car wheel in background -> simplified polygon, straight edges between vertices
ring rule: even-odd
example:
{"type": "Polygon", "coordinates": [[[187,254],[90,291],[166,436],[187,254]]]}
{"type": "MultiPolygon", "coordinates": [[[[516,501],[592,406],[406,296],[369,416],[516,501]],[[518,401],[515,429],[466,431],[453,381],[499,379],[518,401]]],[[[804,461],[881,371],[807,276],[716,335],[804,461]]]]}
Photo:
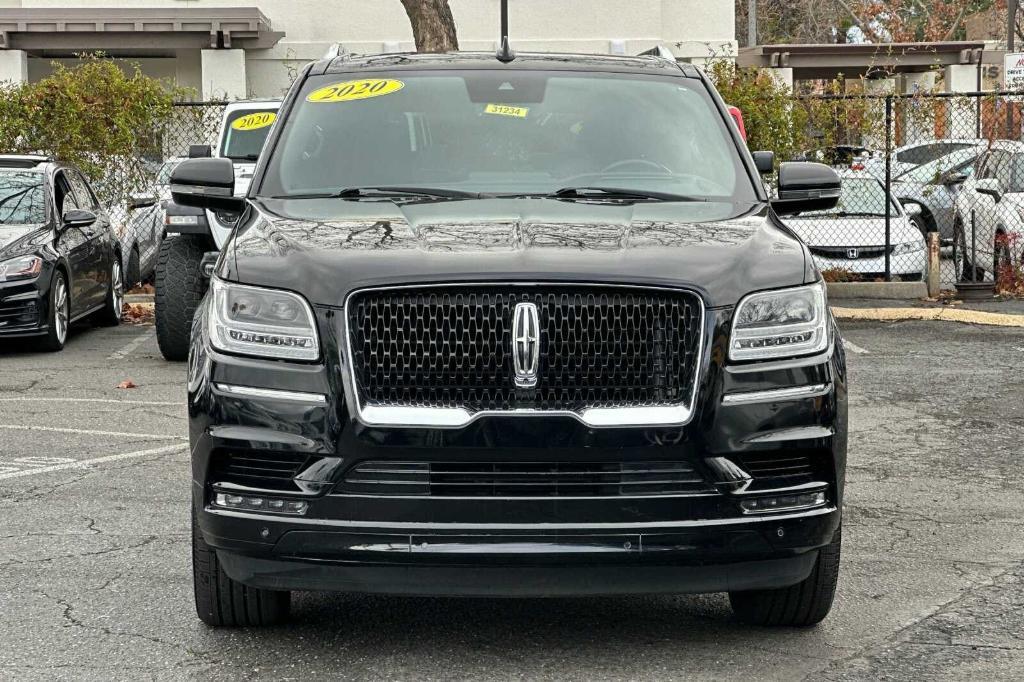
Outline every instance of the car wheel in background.
{"type": "Polygon", "coordinates": [[[928,234],[930,230],[928,224],[926,220],[920,216],[914,216],[910,218],[911,224],[917,229],[918,229],[927,241],[928,234]]]}
{"type": "Polygon", "coordinates": [[[137,244],[131,249],[128,261],[125,267],[125,289],[131,289],[141,284],[140,258],[137,244]]]}
{"type": "Polygon", "coordinates": [[[1001,272],[1012,268],[1013,264],[1013,260],[1011,255],[1009,242],[1005,234],[1000,232],[996,234],[993,246],[993,278],[998,280],[1001,272]]]}
{"type": "Polygon", "coordinates": [[[51,282],[49,294],[49,314],[47,334],[42,344],[44,350],[55,352],[63,349],[67,337],[70,320],[70,297],[66,279],[62,271],[55,269],[51,282]]]}
{"type": "Polygon", "coordinates": [[[961,219],[958,215],[954,222],[953,245],[953,252],[955,273],[958,281],[967,282],[974,281],[981,282],[985,280],[985,272],[983,268],[973,265],[968,250],[969,241],[961,219]]]}
{"type": "Polygon", "coordinates": [[[216,553],[207,545],[200,532],[194,507],[192,511],[192,562],[195,604],[198,617],[205,623],[212,626],[254,626],[278,624],[286,621],[290,610],[290,592],[261,589],[247,586],[231,579],[221,568],[216,553]]]}
{"type": "Polygon", "coordinates": [[[826,617],[831,609],[838,581],[841,549],[841,526],[836,532],[831,542],[820,550],[810,575],[804,581],[792,586],[779,589],[757,590],[729,593],[730,603],[737,618],[744,623],[765,626],[789,626],[804,627],[814,625],[826,617]]]}
{"type": "Polygon", "coordinates": [[[165,240],[161,243],[155,277],[155,319],[158,345],[165,359],[172,361],[185,361],[188,356],[193,318],[207,289],[208,283],[201,271],[202,256],[213,247],[208,237],[196,235],[179,235],[165,240]]]}
{"type": "Polygon", "coordinates": [[[124,280],[120,256],[119,254],[115,254],[112,260],[110,276],[110,284],[103,308],[96,314],[95,318],[98,323],[104,326],[116,326],[120,324],[122,316],[124,299],[124,280]]]}

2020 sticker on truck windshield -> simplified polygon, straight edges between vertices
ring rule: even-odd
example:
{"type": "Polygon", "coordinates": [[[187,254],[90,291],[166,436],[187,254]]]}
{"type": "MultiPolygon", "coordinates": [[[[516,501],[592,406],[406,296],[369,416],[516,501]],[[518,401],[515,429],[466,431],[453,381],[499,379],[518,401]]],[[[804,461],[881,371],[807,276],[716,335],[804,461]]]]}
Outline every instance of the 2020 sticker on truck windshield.
{"type": "Polygon", "coordinates": [[[390,79],[362,79],[338,83],[318,89],[308,95],[306,99],[310,102],[323,103],[344,102],[372,98],[392,94],[402,89],[406,85],[402,81],[390,79]]]}
{"type": "Polygon", "coordinates": [[[232,122],[231,127],[236,130],[243,131],[247,131],[259,129],[272,125],[276,119],[277,116],[275,112],[255,112],[238,118],[232,122]]]}

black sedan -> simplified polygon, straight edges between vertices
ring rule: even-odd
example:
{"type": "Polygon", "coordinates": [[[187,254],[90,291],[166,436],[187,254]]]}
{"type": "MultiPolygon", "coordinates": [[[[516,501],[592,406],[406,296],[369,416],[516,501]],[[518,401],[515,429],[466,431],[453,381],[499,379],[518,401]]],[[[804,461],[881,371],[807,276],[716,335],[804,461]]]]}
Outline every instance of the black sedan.
{"type": "Polygon", "coordinates": [[[100,324],[113,326],[120,323],[123,300],[123,281],[120,249],[108,217],[85,178],[78,170],[45,157],[2,155],[0,159],[0,338],[41,336],[44,350],[57,351],[63,348],[71,322],[90,316],[100,324]]]}

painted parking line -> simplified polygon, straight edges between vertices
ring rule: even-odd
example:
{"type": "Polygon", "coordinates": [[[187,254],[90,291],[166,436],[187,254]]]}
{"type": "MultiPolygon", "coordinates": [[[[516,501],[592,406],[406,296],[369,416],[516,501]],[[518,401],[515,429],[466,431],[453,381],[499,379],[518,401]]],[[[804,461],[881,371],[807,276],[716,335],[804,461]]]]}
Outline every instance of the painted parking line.
{"type": "Polygon", "coordinates": [[[844,338],[843,341],[843,345],[845,349],[856,354],[867,354],[870,352],[868,350],[844,338]]]}
{"type": "Polygon", "coordinates": [[[111,399],[99,398],[72,398],[50,397],[11,397],[9,398],[0,398],[0,402],[45,402],[68,403],[93,403],[150,406],[180,406],[184,407],[187,404],[183,401],[156,401],[134,400],[111,399]]]}
{"type": "Polygon", "coordinates": [[[107,360],[121,360],[135,352],[141,345],[151,338],[155,336],[155,329],[151,329],[138,336],[123,347],[108,356],[107,360]]]}
{"type": "Polygon", "coordinates": [[[7,466],[0,466],[0,480],[4,480],[70,469],[81,469],[103,464],[141,457],[166,454],[177,452],[186,452],[188,447],[184,444],[176,444],[174,445],[99,457],[84,460],[62,461],[51,464],[43,462],[41,466],[22,460],[47,459],[58,460],[66,458],[22,458],[13,461],[7,466]],[[9,470],[17,466],[17,470],[9,470]]]}
{"type": "Polygon", "coordinates": [[[124,432],[56,427],[52,427],[33,425],[22,425],[0,424],[0,429],[62,433],[82,435],[92,435],[164,440],[172,439],[179,440],[187,440],[185,436],[158,434],[151,434],[124,432]]]}

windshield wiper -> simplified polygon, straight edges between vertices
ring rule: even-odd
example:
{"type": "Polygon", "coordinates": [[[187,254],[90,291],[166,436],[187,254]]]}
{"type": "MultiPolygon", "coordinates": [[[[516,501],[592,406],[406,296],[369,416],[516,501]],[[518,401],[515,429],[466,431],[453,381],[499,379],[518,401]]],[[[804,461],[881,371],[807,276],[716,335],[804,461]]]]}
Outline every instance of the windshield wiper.
{"type": "Polygon", "coordinates": [[[559,189],[547,195],[552,198],[565,199],[587,199],[633,201],[695,202],[706,202],[706,198],[663,192],[609,187],[587,186],[585,187],[567,187],[559,189]]]}
{"type": "Polygon", "coordinates": [[[381,186],[379,187],[358,187],[346,188],[336,192],[306,193],[273,196],[274,199],[301,199],[338,198],[351,200],[368,199],[474,199],[483,197],[480,193],[475,193],[453,189],[391,186],[381,186]]]}

